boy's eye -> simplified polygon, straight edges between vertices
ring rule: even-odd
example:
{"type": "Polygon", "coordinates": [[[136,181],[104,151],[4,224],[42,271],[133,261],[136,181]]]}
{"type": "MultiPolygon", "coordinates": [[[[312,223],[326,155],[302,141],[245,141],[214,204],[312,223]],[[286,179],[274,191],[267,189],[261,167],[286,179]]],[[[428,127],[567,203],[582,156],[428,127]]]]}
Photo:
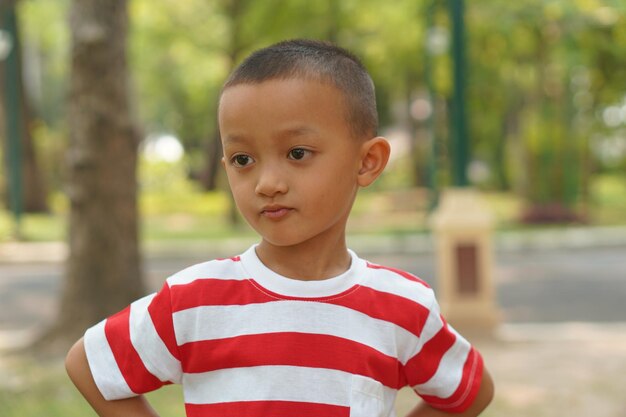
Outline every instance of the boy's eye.
{"type": "Polygon", "coordinates": [[[250,156],[243,154],[239,154],[234,156],[231,158],[231,163],[236,167],[244,167],[250,164],[254,161],[250,156]]]}
{"type": "Polygon", "coordinates": [[[291,159],[296,160],[300,160],[304,158],[310,151],[307,150],[302,148],[295,148],[291,150],[290,150],[288,155],[290,160],[291,159]]]}

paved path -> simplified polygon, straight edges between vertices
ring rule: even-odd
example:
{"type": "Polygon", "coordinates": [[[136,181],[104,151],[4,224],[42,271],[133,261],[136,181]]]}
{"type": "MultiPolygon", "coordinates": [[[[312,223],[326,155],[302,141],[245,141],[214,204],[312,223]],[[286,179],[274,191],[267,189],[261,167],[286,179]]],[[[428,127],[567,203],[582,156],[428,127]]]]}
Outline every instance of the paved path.
{"type": "MultiPolygon", "coordinates": [[[[542,250],[507,252],[497,254],[494,275],[496,281],[498,302],[504,313],[506,322],[552,322],[575,321],[604,322],[626,321],[626,246],[622,247],[595,248],[560,250],[542,250]]],[[[414,273],[427,281],[436,288],[434,260],[430,255],[409,256],[411,255],[393,256],[371,256],[373,261],[390,264],[414,273]]]]}

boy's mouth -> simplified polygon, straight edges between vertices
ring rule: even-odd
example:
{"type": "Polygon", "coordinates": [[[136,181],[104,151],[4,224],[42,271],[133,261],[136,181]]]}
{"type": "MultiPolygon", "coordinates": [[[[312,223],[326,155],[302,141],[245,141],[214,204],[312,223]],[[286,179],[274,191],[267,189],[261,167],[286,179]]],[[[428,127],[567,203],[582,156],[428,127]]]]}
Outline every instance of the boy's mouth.
{"type": "Polygon", "coordinates": [[[277,219],[282,217],[290,213],[293,209],[287,207],[279,206],[265,206],[261,211],[261,215],[262,215],[271,219],[277,219]]]}

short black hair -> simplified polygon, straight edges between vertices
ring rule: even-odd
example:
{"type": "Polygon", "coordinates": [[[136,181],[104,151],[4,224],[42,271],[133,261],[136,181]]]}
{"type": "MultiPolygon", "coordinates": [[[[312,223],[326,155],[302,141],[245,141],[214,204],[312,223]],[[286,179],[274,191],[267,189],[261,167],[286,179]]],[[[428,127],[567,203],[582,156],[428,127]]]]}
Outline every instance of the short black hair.
{"type": "Polygon", "coordinates": [[[374,84],[363,64],[355,55],[345,49],[325,41],[302,39],[296,39],[280,42],[254,52],[243,61],[232,73],[225,83],[222,91],[230,87],[242,84],[255,84],[270,80],[295,78],[314,79],[330,83],[344,94],[347,111],[346,118],[355,137],[376,137],[378,122],[374,84]]]}

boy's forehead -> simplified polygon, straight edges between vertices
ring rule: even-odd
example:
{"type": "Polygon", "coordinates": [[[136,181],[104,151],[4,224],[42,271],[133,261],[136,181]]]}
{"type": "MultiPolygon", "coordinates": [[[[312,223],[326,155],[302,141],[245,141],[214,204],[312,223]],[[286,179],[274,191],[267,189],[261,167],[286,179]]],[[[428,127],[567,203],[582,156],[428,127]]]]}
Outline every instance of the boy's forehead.
{"type": "Polygon", "coordinates": [[[260,90],[266,88],[273,88],[282,87],[283,91],[287,92],[291,92],[295,94],[303,94],[303,85],[324,86],[328,87],[343,95],[343,91],[337,87],[337,85],[321,76],[311,76],[299,76],[264,79],[258,82],[243,82],[228,86],[222,92],[220,98],[220,103],[226,93],[235,89],[241,89],[260,90]],[[290,89],[284,87],[289,87],[290,86],[294,88],[290,89]]]}
{"type": "Polygon", "coordinates": [[[343,113],[346,109],[346,102],[344,93],[332,83],[316,78],[290,77],[292,78],[274,78],[255,83],[242,83],[229,86],[222,91],[218,105],[218,117],[224,116],[224,111],[230,112],[242,107],[259,108],[265,110],[269,108],[304,106],[316,107],[320,104],[320,100],[327,102],[326,104],[335,107],[340,106],[344,109],[336,109],[343,113]]]}
{"type": "Polygon", "coordinates": [[[346,103],[340,90],[329,83],[309,79],[295,78],[267,80],[259,83],[242,83],[229,86],[222,93],[218,110],[219,124],[222,138],[242,135],[251,129],[266,128],[275,135],[292,137],[318,135],[322,131],[332,129],[337,132],[349,132],[351,128],[347,118],[346,103]]]}

